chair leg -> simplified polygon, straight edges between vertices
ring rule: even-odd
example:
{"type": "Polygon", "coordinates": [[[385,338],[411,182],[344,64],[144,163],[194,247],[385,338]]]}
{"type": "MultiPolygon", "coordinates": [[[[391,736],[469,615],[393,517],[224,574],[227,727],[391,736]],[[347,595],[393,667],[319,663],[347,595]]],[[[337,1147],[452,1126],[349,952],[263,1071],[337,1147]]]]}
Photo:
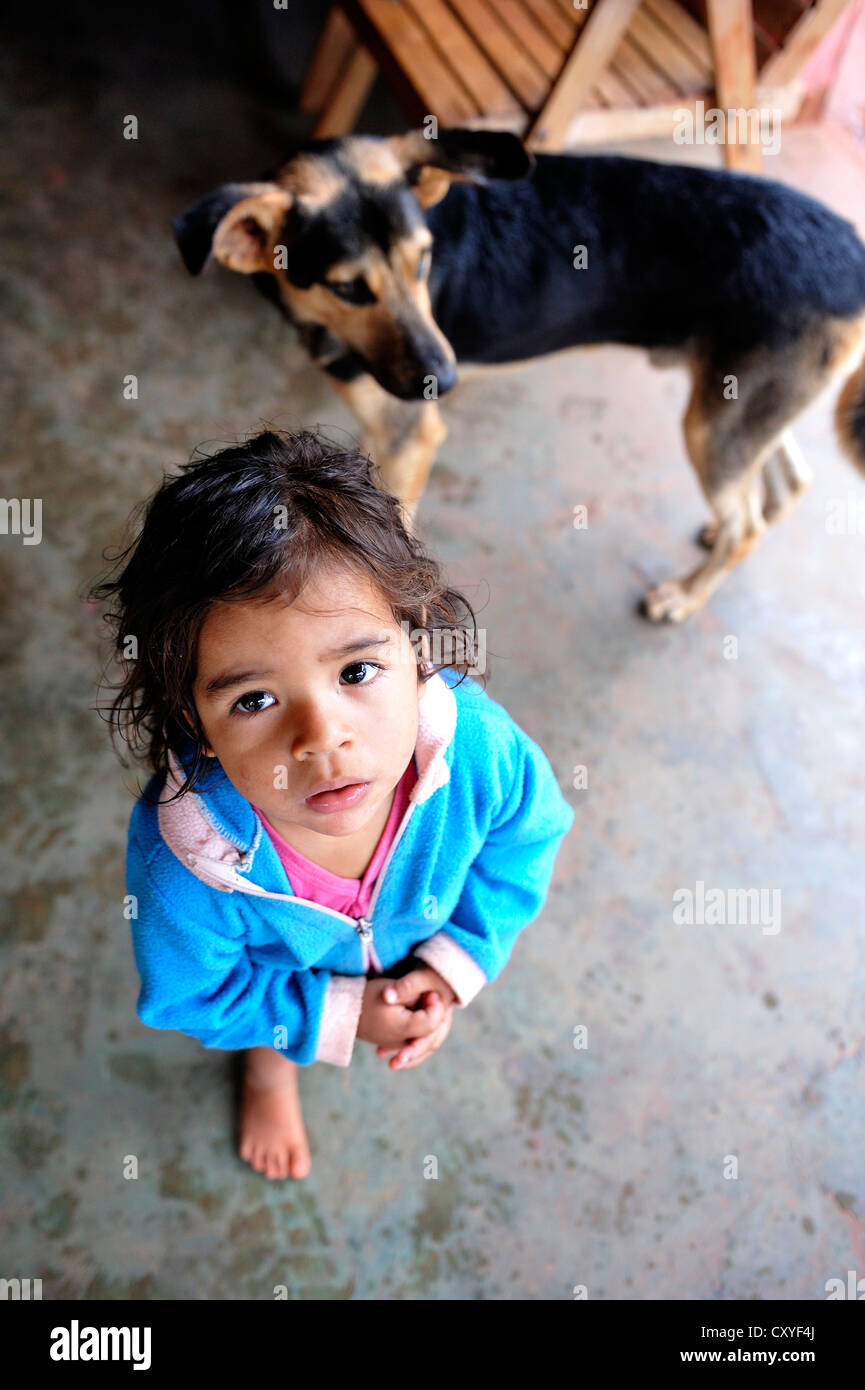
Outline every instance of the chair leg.
{"type": "MultiPolygon", "coordinates": [[[[722,111],[756,111],[756,61],[754,37],[754,22],[752,0],[707,0],[707,17],[715,80],[716,102],[722,111]]],[[[743,143],[728,139],[731,133],[728,124],[724,155],[727,167],[759,174],[762,168],[762,153],[760,144],[751,138],[753,134],[748,120],[748,141],[743,143]]]]}

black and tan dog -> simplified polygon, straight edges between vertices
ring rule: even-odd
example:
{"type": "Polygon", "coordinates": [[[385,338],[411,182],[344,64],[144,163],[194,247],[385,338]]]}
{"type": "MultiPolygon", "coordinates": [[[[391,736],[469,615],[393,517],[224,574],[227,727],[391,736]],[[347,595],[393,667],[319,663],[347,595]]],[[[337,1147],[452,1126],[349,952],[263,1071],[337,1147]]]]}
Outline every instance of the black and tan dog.
{"type": "MultiPolygon", "coordinates": [[[[683,425],[688,454],[714,516],[701,536],[710,554],[691,574],[648,591],[643,608],[652,619],[679,621],[695,611],[811,479],[788,427],[830,381],[852,371],[865,349],[865,248],[850,225],[820,204],[781,184],[743,175],[611,156],[530,155],[513,134],[449,129],[428,140],[421,131],[391,138],[355,137],[309,143],[268,180],[220,186],[175,221],[175,231],[188,270],[197,275],[212,256],[228,268],[250,275],[297,327],[311,358],[323,367],[363,423],[365,443],[411,522],[437,448],[446,434],[436,402],[456,381],[456,362],[504,364],[582,344],[617,343],[641,346],[689,364],[693,386],[683,425]]],[[[841,439],[857,466],[865,471],[865,363],[850,376],[835,413],[841,439]]]]}

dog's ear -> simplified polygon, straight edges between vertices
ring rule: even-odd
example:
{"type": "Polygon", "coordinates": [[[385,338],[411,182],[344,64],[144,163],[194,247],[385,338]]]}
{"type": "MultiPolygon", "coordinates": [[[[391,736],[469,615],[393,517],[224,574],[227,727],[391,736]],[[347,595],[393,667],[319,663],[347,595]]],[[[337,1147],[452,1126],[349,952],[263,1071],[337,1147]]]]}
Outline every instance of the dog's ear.
{"type": "Polygon", "coordinates": [[[443,198],[454,178],[484,184],[493,179],[516,180],[527,177],[535,165],[535,158],[518,137],[510,132],[448,128],[439,131],[437,138],[428,138],[423,131],[415,131],[399,137],[392,137],[389,142],[406,172],[406,177],[423,206],[430,206],[443,198]]]}
{"type": "Polygon", "coordinates": [[[220,221],[214,233],[212,251],[214,258],[230,269],[246,274],[273,270],[272,247],[280,234],[293,199],[292,193],[276,184],[244,199],[233,207],[220,221]]]}
{"type": "Polygon", "coordinates": [[[214,190],[177,217],[171,224],[187,270],[193,275],[199,275],[214,257],[230,268],[246,273],[272,267],[252,262],[266,257],[268,234],[274,230],[277,214],[284,218],[291,201],[291,195],[274,183],[252,182],[225,184],[214,190]],[[246,209],[242,214],[237,211],[242,206],[246,209]]]}

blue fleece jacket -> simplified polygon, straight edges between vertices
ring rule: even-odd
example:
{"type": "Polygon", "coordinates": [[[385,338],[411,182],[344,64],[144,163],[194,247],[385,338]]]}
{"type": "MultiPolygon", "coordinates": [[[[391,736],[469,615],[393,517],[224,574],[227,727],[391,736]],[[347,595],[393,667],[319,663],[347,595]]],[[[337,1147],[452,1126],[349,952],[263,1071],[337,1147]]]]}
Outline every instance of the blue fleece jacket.
{"type": "Polygon", "coordinates": [[[418,956],[448,980],[462,1008],[504,968],[518,932],[538,916],[546,900],[557,851],[575,817],[542,750],[477,682],[448,668],[432,676],[419,706],[419,727],[414,759],[417,776],[408,807],[375,884],[367,916],[359,919],[295,896],[282,861],[251,804],[237,792],[216,762],[203,790],[168,803],[181,778],[182,757],[166,779],[153,778],[131,816],[126,865],[134,951],[142,982],[137,1014],[150,1027],[181,1030],[211,1048],[239,1049],[268,1044],[303,1066],[317,1060],[345,1066],[350,1062],[370,962],[385,972],[409,955],[418,956]]]}

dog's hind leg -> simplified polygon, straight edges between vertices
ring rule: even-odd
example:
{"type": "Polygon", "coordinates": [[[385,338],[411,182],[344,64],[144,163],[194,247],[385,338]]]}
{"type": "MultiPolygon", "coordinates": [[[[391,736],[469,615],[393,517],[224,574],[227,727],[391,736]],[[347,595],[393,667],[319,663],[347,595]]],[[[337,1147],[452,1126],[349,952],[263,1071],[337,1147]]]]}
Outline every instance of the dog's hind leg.
{"type": "Polygon", "coordinates": [[[770,522],[779,519],[794,495],[805,487],[811,475],[789,433],[790,421],[827,385],[832,369],[832,326],[821,321],[780,349],[757,348],[733,362],[695,358],[692,364],[694,385],[683,425],[689,457],[715,517],[710,531],[711,549],[705,561],[688,575],[653,588],[644,596],[643,609],[653,621],[681,621],[699,608],[744,557],[770,522]],[[734,380],[738,387],[731,398],[726,387],[734,380]]]}
{"type": "MultiPolygon", "coordinates": [[[[813,474],[791,432],[788,428],[784,433],[775,449],[766,457],[762,467],[760,480],[763,490],[762,515],[767,526],[775,524],[784,517],[813,480],[813,474]]],[[[703,548],[712,550],[719,526],[716,520],[710,520],[701,528],[698,539],[703,548]]]]}
{"type": "Polygon", "coordinates": [[[642,603],[643,611],[653,621],[681,622],[702,606],[727,575],[744,557],[765,528],[758,493],[754,486],[754,472],[759,473],[759,461],[754,470],[743,466],[740,476],[716,490],[711,472],[703,487],[715,513],[716,528],[713,546],[705,562],[682,579],[668,581],[646,591],[642,603]]]}
{"type": "Polygon", "coordinates": [[[334,379],[333,384],[355,413],[363,428],[363,445],[379,469],[383,488],[399,499],[405,525],[409,531],[414,532],[417,507],[438,449],[447,434],[436,400],[403,401],[386,392],[367,372],[347,381],[334,379]]]}
{"type": "Polygon", "coordinates": [[[787,429],[782,437],[779,451],[789,490],[796,496],[808,488],[813,481],[814,475],[791,431],[787,429]]]}
{"type": "Polygon", "coordinates": [[[765,491],[763,515],[768,526],[780,521],[813,481],[813,475],[791,430],[787,428],[776,447],[763,464],[763,480],[765,491]]]}
{"type": "MultiPolygon", "coordinates": [[[[742,401],[724,404],[745,406],[740,426],[743,439],[751,439],[757,449],[763,451],[762,481],[765,497],[762,516],[767,526],[781,519],[814,478],[790,429],[791,422],[834,380],[844,376],[865,350],[865,312],[851,317],[816,318],[780,349],[755,348],[741,360],[737,380],[746,388],[742,401]],[[768,453],[765,449],[766,436],[774,433],[768,453]]],[[[688,419],[696,426],[702,414],[708,420],[717,416],[723,384],[731,380],[727,366],[722,379],[717,359],[710,369],[706,354],[691,357],[694,388],[685,421],[689,453],[702,482],[703,475],[688,438],[688,419]]],[[[698,539],[712,551],[719,533],[717,518],[703,528],[698,539]]],[[[736,427],[736,410],[728,416],[736,427]]]]}
{"type": "Polygon", "coordinates": [[[767,456],[762,468],[762,479],[764,494],[762,510],[764,521],[769,525],[780,519],[789,506],[793,495],[788,483],[788,476],[784,465],[783,446],[779,446],[767,456]]]}

